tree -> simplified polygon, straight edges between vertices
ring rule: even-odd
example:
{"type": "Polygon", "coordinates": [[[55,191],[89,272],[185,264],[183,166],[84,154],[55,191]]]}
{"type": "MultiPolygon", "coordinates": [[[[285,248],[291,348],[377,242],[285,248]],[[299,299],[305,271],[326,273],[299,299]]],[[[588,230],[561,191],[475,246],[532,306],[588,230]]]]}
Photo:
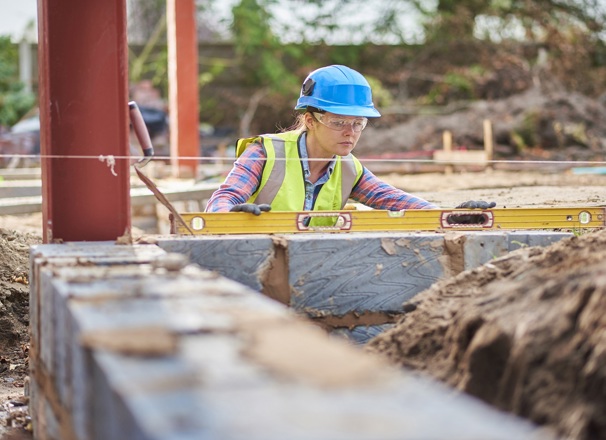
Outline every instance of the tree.
{"type": "Polygon", "coordinates": [[[542,74],[534,73],[536,78],[542,77],[558,83],[569,89],[578,91],[589,95],[598,94],[605,89],[606,51],[604,40],[606,25],[606,7],[601,0],[488,0],[484,2],[477,0],[438,0],[436,8],[427,8],[421,0],[414,2],[419,12],[423,14],[426,39],[425,49],[436,52],[441,56],[445,56],[463,43],[486,51],[493,42],[493,51],[505,54],[510,46],[514,52],[523,45],[542,54],[528,67],[542,74]]]}
{"type": "Polygon", "coordinates": [[[35,99],[34,95],[26,90],[24,84],[19,81],[18,72],[18,49],[10,40],[9,36],[0,36],[0,126],[13,126],[35,103],[35,99]]]}
{"type": "MultiPolygon", "coordinates": [[[[606,16],[601,0],[374,0],[240,0],[234,4],[230,18],[215,14],[221,0],[199,1],[200,24],[219,29],[224,19],[230,20],[229,34],[217,32],[234,44],[235,56],[202,58],[200,76],[202,100],[201,118],[213,125],[232,124],[235,107],[240,123],[240,135],[246,135],[253,129],[271,129],[267,120],[283,124],[297,95],[302,77],[313,68],[329,63],[346,64],[382,78],[394,95],[412,89],[417,96],[435,91],[438,96],[432,103],[445,104],[451,100],[484,97],[489,88],[499,91],[500,95],[488,94],[494,98],[518,92],[531,85],[539,59],[537,51],[547,54],[547,60],[539,67],[569,88],[588,94],[597,94],[606,89],[606,48],[603,41],[606,16]],[[386,43],[401,47],[389,59],[373,57],[365,47],[386,43]],[[508,89],[500,79],[510,78],[512,69],[525,75],[520,82],[514,74],[508,89]],[[408,17],[420,17],[418,26],[408,17]]],[[[152,51],[153,41],[163,41],[165,0],[129,0],[144,24],[146,48],[133,55],[131,73],[134,77],[152,78],[162,91],[166,89],[166,52],[162,44],[152,51]]]]}
{"type": "Polygon", "coordinates": [[[262,0],[241,0],[233,9],[233,20],[232,29],[234,37],[234,42],[238,63],[246,74],[242,81],[248,86],[252,86],[256,89],[249,99],[242,116],[240,126],[240,136],[247,136],[250,132],[250,124],[261,101],[272,93],[277,94],[290,93],[299,86],[297,77],[285,66],[284,59],[288,56],[296,56],[297,52],[291,47],[283,45],[272,31],[271,22],[272,16],[267,7],[271,0],[266,1],[264,5],[262,0]]]}
{"type": "MultiPolygon", "coordinates": [[[[130,58],[129,78],[132,83],[136,83],[144,79],[149,79],[157,87],[165,93],[168,87],[168,68],[166,6],[166,0],[128,0],[127,4],[129,12],[128,27],[130,58]],[[136,46],[140,50],[136,52],[133,50],[136,46]]],[[[212,5],[207,2],[203,2],[197,6],[197,28],[199,41],[214,41],[220,33],[213,27],[219,24],[209,21],[209,17],[212,17],[212,5]]],[[[200,77],[201,84],[212,80],[207,74],[200,77]]],[[[222,71],[221,66],[209,70],[213,72],[222,71]]]]}
{"type": "MultiPolygon", "coordinates": [[[[430,19],[426,28],[426,35],[428,40],[447,40],[452,38],[463,39],[468,39],[473,38],[476,24],[475,20],[478,16],[489,12],[491,7],[491,2],[483,0],[469,0],[465,1],[455,0],[439,0],[435,11],[429,15],[430,19]]],[[[423,11],[427,14],[427,10],[423,11]]]]}
{"type": "Polygon", "coordinates": [[[439,0],[435,9],[427,9],[422,1],[413,1],[414,5],[425,17],[425,27],[428,40],[468,39],[476,37],[485,38],[497,37],[499,41],[508,36],[531,42],[543,42],[555,33],[566,34],[572,29],[599,39],[606,28],[606,11],[600,0],[443,0],[439,0]]]}
{"type": "Polygon", "coordinates": [[[419,42],[423,37],[417,33],[419,27],[415,25],[415,19],[418,15],[416,2],[412,0],[374,0],[370,2],[366,0],[310,0],[303,2],[299,0],[278,0],[268,6],[286,18],[282,20],[276,20],[273,24],[282,41],[299,43],[354,44],[397,44],[419,42]]]}

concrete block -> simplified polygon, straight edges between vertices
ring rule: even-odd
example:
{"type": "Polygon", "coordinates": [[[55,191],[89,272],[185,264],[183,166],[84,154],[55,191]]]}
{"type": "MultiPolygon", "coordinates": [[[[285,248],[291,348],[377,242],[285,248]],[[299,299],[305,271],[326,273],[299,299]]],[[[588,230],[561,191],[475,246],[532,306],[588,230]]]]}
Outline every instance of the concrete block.
{"type": "Polygon", "coordinates": [[[444,275],[443,260],[445,251],[442,236],[432,233],[416,234],[357,234],[353,235],[327,234],[321,236],[297,235],[288,238],[289,281],[292,290],[290,304],[296,311],[303,311],[311,316],[342,315],[353,312],[362,313],[367,311],[384,312],[400,312],[403,302],[428,287],[444,275]]]}
{"type": "Polygon", "coordinates": [[[167,254],[156,246],[137,245],[133,246],[116,245],[112,242],[89,242],[85,243],[54,244],[33,246],[30,251],[30,324],[32,351],[39,358],[32,361],[31,364],[39,363],[53,381],[53,386],[62,398],[66,397],[64,383],[65,377],[71,374],[66,361],[68,355],[64,350],[55,348],[64,346],[63,342],[71,332],[66,314],[66,308],[59,296],[56,295],[52,285],[56,275],[52,268],[97,264],[104,268],[132,263],[137,265],[153,261],[167,254]],[[40,293],[46,291],[46,296],[40,293]],[[40,274],[45,271],[45,276],[40,274]]]}
{"type": "Polygon", "coordinates": [[[38,280],[40,268],[53,266],[58,267],[74,266],[90,264],[108,265],[137,264],[148,263],[166,255],[165,251],[156,246],[150,245],[135,245],[131,246],[117,245],[113,242],[79,242],[75,243],[55,244],[43,244],[30,247],[30,330],[33,336],[32,340],[39,340],[38,335],[40,328],[39,318],[40,312],[40,289],[38,280]]]}
{"type": "MultiPolygon", "coordinates": [[[[33,435],[36,440],[63,440],[64,437],[61,432],[59,421],[52,407],[50,402],[42,388],[43,383],[38,381],[30,377],[30,388],[29,415],[35,422],[33,425],[33,435]]],[[[8,438],[8,436],[3,436],[3,438],[8,438]]]]}
{"type": "Polygon", "coordinates": [[[54,353],[54,322],[52,306],[52,289],[53,277],[52,273],[48,273],[46,277],[38,277],[37,285],[39,290],[45,294],[39,296],[35,310],[30,305],[30,315],[36,314],[36,318],[33,323],[30,318],[30,326],[35,329],[32,333],[31,344],[35,354],[42,366],[49,374],[53,374],[52,370],[54,353]],[[44,314],[40,313],[44,310],[44,314]]]}
{"type": "Polygon", "coordinates": [[[92,373],[92,388],[95,396],[91,413],[91,439],[185,439],[205,438],[205,415],[195,396],[195,390],[198,385],[196,372],[178,357],[144,358],[117,355],[109,352],[95,352],[95,366],[92,373]]]}
{"type": "Polygon", "coordinates": [[[141,262],[148,262],[166,253],[154,245],[119,245],[114,242],[104,241],[102,242],[70,242],[62,244],[42,244],[31,247],[30,254],[30,259],[36,259],[40,258],[46,260],[61,258],[75,259],[80,263],[93,262],[97,264],[121,264],[141,262]]]}
{"type": "Polygon", "coordinates": [[[67,367],[71,372],[72,376],[65,379],[63,386],[65,398],[62,402],[65,411],[70,413],[72,428],[77,439],[89,439],[92,430],[91,407],[98,397],[92,385],[93,384],[91,374],[94,368],[93,353],[89,350],[84,349],[81,344],[80,338],[80,334],[73,322],[73,318],[70,317],[72,332],[69,337],[65,342],[65,348],[66,354],[69,358],[67,367]]]}
{"type": "Polygon", "coordinates": [[[524,247],[530,247],[535,246],[546,247],[563,239],[574,236],[572,233],[551,231],[520,231],[509,233],[509,252],[524,247]]]}
{"type": "Polygon", "coordinates": [[[346,328],[338,328],[330,331],[330,334],[349,341],[357,345],[363,345],[375,337],[387,330],[393,328],[396,324],[381,324],[383,325],[359,326],[353,327],[352,329],[346,328]]]}
{"type": "Polygon", "coordinates": [[[261,273],[267,265],[268,261],[274,254],[274,247],[272,239],[266,235],[251,235],[249,236],[202,236],[192,239],[182,238],[158,240],[157,245],[167,252],[173,252],[187,255],[190,261],[208,270],[214,271],[226,277],[259,291],[263,291],[263,281],[261,273]]]}
{"type": "MultiPolygon", "coordinates": [[[[449,390],[432,382],[413,379],[403,371],[378,368],[373,368],[373,376],[377,381],[361,379],[347,384],[318,381],[302,373],[309,367],[316,370],[324,367],[324,361],[305,364],[306,355],[295,360],[300,373],[277,371],[265,362],[260,363],[249,353],[254,352],[254,343],[247,343],[246,334],[234,333],[231,342],[227,340],[207,341],[216,335],[192,335],[183,346],[183,356],[203,378],[196,390],[206,422],[205,426],[215,439],[324,439],[328,440],[450,438],[524,438],[530,436],[530,426],[517,425],[515,419],[485,412],[484,404],[464,396],[455,397],[449,390]],[[242,344],[247,350],[240,350],[234,339],[242,344]],[[223,346],[218,353],[211,348],[223,346]]],[[[350,372],[336,359],[342,359],[341,340],[316,339],[302,330],[299,341],[316,343],[309,353],[328,353],[326,363],[346,377],[350,372]]],[[[289,356],[285,346],[275,357],[289,356]]],[[[298,350],[298,343],[294,340],[292,350],[298,350]]],[[[364,355],[356,349],[352,353],[364,355]]],[[[287,331],[287,325],[280,327],[287,331]]]]}
{"type": "Polygon", "coordinates": [[[509,252],[509,238],[507,232],[492,232],[484,231],[481,233],[476,233],[466,234],[463,246],[464,264],[463,270],[469,270],[482,265],[491,260],[502,256],[509,252]]]}
{"type": "MultiPolygon", "coordinates": [[[[30,321],[31,341],[33,357],[30,361],[30,374],[32,383],[38,383],[43,375],[49,379],[44,381],[50,389],[45,392],[55,392],[54,401],[63,401],[70,407],[74,407],[66,380],[72,374],[73,362],[69,362],[70,356],[81,356],[81,352],[71,353],[69,346],[79,346],[79,341],[74,341],[71,325],[65,304],[67,298],[61,298],[56,291],[56,272],[59,268],[98,264],[105,268],[134,262],[136,266],[166,255],[166,252],[155,246],[123,246],[110,242],[89,242],[33,246],[30,251],[30,321]]],[[[59,415],[53,413],[53,407],[47,404],[40,413],[45,420],[56,420],[59,415]]],[[[86,402],[89,394],[81,393],[82,401],[86,402]]],[[[45,432],[49,430],[50,424],[45,422],[45,432]]],[[[82,377],[76,375],[74,379],[77,383],[82,377]]],[[[81,365],[84,361],[80,361],[75,365],[81,365]]]]}
{"type": "Polygon", "coordinates": [[[214,438],[237,440],[390,440],[451,439],[456,440],[479,439],[504,440],[533,438],[532,429],[481,410],[469,400],[446,395],[445,391],[419,386],[418,382],[409,381],[407,386],[402,382],[385,383],[384,388],[364,391],[360,388],[329,391],[289,384],[278,387],[213,390],[203,390],[201,398],[214,404],[204,408],[204,414],[213,422],[209,429],[214,438]]]}
{"type": "Polygon", "coordinates": [[[89,351],[82,346],[82,335],[112,331],[116,338],[127,337],[131,329],[163,326],[173,333],[193,333],[211,331],[229,331],[231,323],[228,317],[216,315],[213,311],[226,295],[236,309],[252,303],[256,313],[276,313],[285,309],[281,305],[237,283],[193,266],[188,267],[179,274],[154,269],[149,265],[137,264],[117,266],[72,266],[41,270],[41,281],[54,276],[51,284],[41,297],[52,306],[43,308],[41,317],[44,327],[42,347],[46,347],[43,363],[47,365],[54,389],[67,412],[71,414],[75,431],[79,438],[88,438],[92,428],[91,411],[91,397],[97,398],[97,392],[91,388],[93,367],[89,351]]]}
{"type": "Polygon", "coordinates": [[[254,387],[261,383],[268,383],[271,377],[263,367],[248,360],[246,354],[248,346],[246,335],[234,337],[234,333],[218,333],[212,334],[208,333],[204,335],[186,335],[180,339],[180,356],[188,365],[192,365],[199,377],[199,382],[205,386],[210,386],[222,389],[254,387]]]}
{"type": "Polygon", "coordinates": [[[464,243],[464,270],[468,270],[482,265],[493,259],[501,257],[512,251],[522,247],[533,246],[537,246],[546,247],[564,238],[572,236],[572,234],[568,233],[549,231],[505,231],[501,232],[483,231],[480,233],[466,233],[464,243]]]}

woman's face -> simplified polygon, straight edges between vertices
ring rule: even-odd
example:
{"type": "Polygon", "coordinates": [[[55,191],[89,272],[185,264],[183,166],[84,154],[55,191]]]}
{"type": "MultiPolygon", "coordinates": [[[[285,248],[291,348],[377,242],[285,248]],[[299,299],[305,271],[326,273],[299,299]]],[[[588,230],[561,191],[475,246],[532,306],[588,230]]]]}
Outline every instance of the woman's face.
{"type": "Polygon", "coordinates": [[[342,156],[346,156],[354,149],[367,122],[367,118],[338,115],[331,113],[306,113],[306,119],[308,130],[308,148],[310,156],[321,158],[331,158],[335,155],[342,156]]]}

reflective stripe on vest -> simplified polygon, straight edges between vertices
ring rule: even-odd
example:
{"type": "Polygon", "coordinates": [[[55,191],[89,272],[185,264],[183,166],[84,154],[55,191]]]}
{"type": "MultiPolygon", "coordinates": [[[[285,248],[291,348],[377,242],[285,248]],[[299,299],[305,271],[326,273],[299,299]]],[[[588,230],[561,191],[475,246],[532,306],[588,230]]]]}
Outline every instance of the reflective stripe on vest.
{"type": "MultiPolygon", "coordinates": [[[[285,143],[284,139],[274,138],[270,141],[273,146],[274,162],[271,168],[271,172],[267,174],[267,179],[261,182],[260,188],[255,199],[255,203],[260,204],[271,204],[282,186],[286,172],[285,151],[285,143]],[[276,159],[278,167],[276,166],[276,159]]],[[[263,143],[264,147],[267,143],[263,143]]],[[[264,175],[266,174],[264,169],[264,175]]]]}
{"type": "Polygon", "coordinates": [[[341,199],[342,200],[341,209],[344,207],[348,200],[352,190],[361,175],[361,164],[357,163],[360,165],[360,175],[358,175],[358,171],[356,165],[357,158],[356,160],[353,155],[349,154],[348,156],[341,158],[342,169],[341,182],[341,190],[342,194],[341,199]]]}

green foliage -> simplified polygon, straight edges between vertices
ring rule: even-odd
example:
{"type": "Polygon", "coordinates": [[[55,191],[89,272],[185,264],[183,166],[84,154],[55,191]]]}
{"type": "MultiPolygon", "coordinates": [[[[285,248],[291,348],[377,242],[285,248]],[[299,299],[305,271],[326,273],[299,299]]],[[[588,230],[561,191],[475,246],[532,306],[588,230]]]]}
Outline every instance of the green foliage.
{"type": "Polygon", "coordinates": [[[286,60],[296,58],[302,54],[291,46],[282,44],[272,31],[271,22],[272,17],[268,7],[272,0],[242,0],[232,8],[233,18],[232,28],[238,67],[243,74],[242,85],[250,89],[246,102],[238,106],[241,110],[239,128],[239,136],[250,136],[252,129],[251,124],[260,106],[272,107],[266,103],[275,103],[280,101],[281,97],[293,95],[300,86],[298,78],[286,64],[286,60]]]}
{"type": "Polygon", "coordinates": [[[435,12],[429,16],[425,26],[426,37],[427,41],[448,41],[453,39],[464,40],[472,39],[474,37],[475,19],[480,14],[486,13],[490,6],[490,2],[485,0],[439,0],[435,12]]]}
{"type": "Polygon", "coordinates": [[[444,79],[445,84],[450,88],[455,90],[467,98],[473,98],[473,85],[471,81],[465,76],[461,74],[455,73],[447,73],[444,79]]]}
{"type": "Polygon", "coordinates": [[[167,64],[168,58],[166,45],[163,45],[162,50],[155,50],[161,38],[166,39],[166,17],[164,13],[158,20],[155,25],[152,34],[139,54],[135,54],[131,52],[131,60],[129,72],[130,80],[133,84],[145,79],[151,79],[154,86],[166,86],[165,81],[167,74],[167,64]]]}
{"type": "Polygon", "coordinates": [[[35,103],[35,98],[33,94],[26,91],[23,84],[19,81],[18,72],[18,49],[10,40],[8,36],[0,36],[0,125],[11,126],[15,124],[35,103]]]}
{"type": "Polygon", "coordinates": [[[577,238],[590,233],[594,230],[591,229],[583,228],[573,228],[569,230],[573,235],[573,236],[577,237],[577,238]]]}
{"type": "Polygon", "coordinates": [[[340,64],[348,66],[354,66],[359,64],[360,58],[360,54],[364,47],[360,45],[356,46],[352,45],[353,46],[340,46],[339,50],[333,52],[332,59],[332,63],[336,64],[340,64]]]}
{"type": "Polygon", "coordinates": [[[521,242],[517,240],[511,240],[511,244],[514,245],[515,245],[519,248],[526,248],[530,246],[527,243],[521,242]]]}
{"type": "Polygon", "coordinates": [[[383,85],[380,80],[370,75],[365,75],[366,78],[372,90],[372,95],[374,104],[379,107],[389,107],[393,102],[393,97],[389,91],[383,85]]]}
{"type": "Polygon", "coordinates": [[[474,98],[474,83],[466,73],[454,72],[448,72],[432,87],[427,95],[421,100],[424,104],[437,105],[443,105],[454,99],[461,100],[468,100],[474,98]]]}
{"type": "MultiPolygon", "coordinates": [[[[213,126],[217,125],[221,120],[225,119],[227,115],[222,112],[221,109],[222,107],[217,99],[207,94],[205,98],[199,101],[200,108],[199,110],[201,115],[206,115],[204,122],[213,126]]],[[[201,89],[202,94],[204,94],[205,90],[203,86],[201,89]]]]}
{"type": "Polygon", "coordinates": [[[233,7],[233,22],[232,27],[236,52],[240,63],[246,70],[246,82],[250,85],[261,87],[268,87],[281,92],[291,90],[294,85],[298,84],[298,80],[286,66],[284,60],[289,56],[296,56],[297,52],[293,51],[291,46],[286,46],[282,44],[272,31],[271,24],[272,17],[268,7],[272,0],[242,0],[233,7]]]}
{"type": "Polygon", "coordinates": [[[512,131],[511,135],[511,139],[518,152],[522,152],[528,148],[537,146],[538,142],[538,134],[540,118],[540,114],[536,111],[530,111],[525,114],[521,124],[512,131]]]}
{"type": "Polygon", "coordinates": [[[133,47],[129,45],[129,80],[132,85],[144,80],[148,80],[165,94],[168,89],[168,57],[166,41],[166,0],[128,0],[130,6],[129,19],[129,33],[135,35],[139,41],[145,41],[145,45],[136,53],[133,47]]]}
{"type": "Polygon", "coordinates": [[[133,57],[134,61],[131,64],[131,70],[129,70],[129,75],[131,84],[135,84],[143,80],[148,80],[165,95],[168,93],[168,53],[166,45],[154,46],[150,52],[146,53],[145,48],[141,55],[133,57]]]}

